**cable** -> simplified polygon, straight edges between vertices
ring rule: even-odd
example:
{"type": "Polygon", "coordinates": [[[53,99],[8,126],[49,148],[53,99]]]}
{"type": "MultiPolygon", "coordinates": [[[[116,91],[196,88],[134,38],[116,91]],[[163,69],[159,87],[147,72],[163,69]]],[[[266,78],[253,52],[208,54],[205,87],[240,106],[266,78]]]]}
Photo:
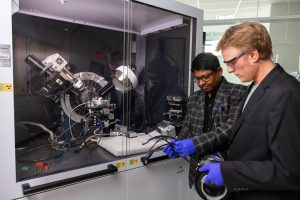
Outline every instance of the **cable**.
{"type": "MultiPolygon", "coordinates": [[[[71,121],[72,113],[78,108],[84,105],[91,103],[89,100],[88,102],[80,104],[73,108],[70,113],[69,118],[69,128],[71,136],[73,140],[77,140],[76,139],[73,135],[72,130],[72,126],[76,124],[75,122],[71,127],[71,121]]],[[[90,113],[87,113],[87,114],[82,117],[84,117],[90,113]]]]}
{"type": "MultiPolygon", "coordinates": [[[[149,160],[150,158],[153,154],[156,151],[162,147],[168,145],[173,146],[173,144],[167,139],[177,140],[174,137],[166,135],[158,135],[160,136],[156,136],[149,139],[145,142],[141,144],[143,145],[147,144],[149,142],[154,139],[158,139],[150,148],[148,152],[144,157],[144,159],[147,163],[148,158],[149,160]],[[163,140],[167,143],[163,144],[161,144],[161,145],[155,148],[154,148],[156,144],[160,141],[163,140]]],[[[190,163],[190,160],[185,157],[182,157],[183,159],[189,163],[190,163]]]]}
{"type": "MultiPolygon", "coordinates": [[[[56,140],[66,133],[69,129],[70,131],[70,127],[71,128],[75,125],[77,124],[75,123],[71,125],[71,127],[70,125],[68,129],[64,130],[64,132],[60,134],[60,135],[55,138],[55,140],[56,140]]],[[[82,117],[84,117],[90,113],[87,113],[87,114],[82,117]]]]}
{"type": "Polygon", "coordinates": [[[144,145],[151,141],[151,140],[155,139],[164,138],[168,138],[174,140],[176,140],[175,137],[170,136],[166,135],[157,135],[159,136],[155,136],[147,140],[146,142],[142,143],[142,145],[144,145]]]}
{"type": "MultiPolygon", "coordinates": [[[[50,151],[50,156],[45,156],[45,157],[38,159],[33,159],[31,160],[19,159],[25,156],[27,154],[44,148],[51,147],[51,144],[47,144],[49,145],[40,146],[30,149],[27,151],[23,153],[19,156],[18,157],[17,161],[21,162],[32,163],[36,162],[43,161],[55,158],[60,156],[64,153],[56,154],[56,151],[54,155],[52,154],[55,152],[51,151],[52,148],[49,149],[50,151]]],[[[49,153],[47,154],[48,155],[49,155],[49,153]]]]}
{"type": "Polygon", "coordinates": [[[49,133],[51,141],[52,140],[54,139],[54,133],[49,129],[42,124],[28,121],[24,121],[22,122],[18,122],[21,124],[27,125],[25,124],[27,124],[35,126],[40,128],[46,132],[49,133]]]}

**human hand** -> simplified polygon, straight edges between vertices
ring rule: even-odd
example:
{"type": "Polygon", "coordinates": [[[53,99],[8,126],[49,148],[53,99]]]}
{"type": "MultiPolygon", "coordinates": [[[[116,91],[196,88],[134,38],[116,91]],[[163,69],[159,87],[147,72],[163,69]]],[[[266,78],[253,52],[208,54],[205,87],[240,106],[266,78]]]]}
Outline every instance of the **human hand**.
{"type": "Polygon", "coordinates": [[[214,163],[210,163],[201,167],[199,170],[200,172],[204,172],[208,171],[208,173],[204,181],[204,183],[208,185],[209,184],[213,184],[219,187],[225,186],[224,185],[224,181],[221,172],[220,167],[220,163],[218,162],[214,163]]]}
{"type": "Polygon", "coordinates": [[[174,141],[173,144],[173,149],[177,154],[179,156],[184,157],[189,155],[195,152],[195,146],[192,139],[185,139],[183,140],[174,141]]]}
{"type": "Polygon", "coordinates": [[[163,152],[167,154],[169,158],[176,158],[177,156],[176,152],[173,150],[173,148],[175,140],[172,140],[168,145],[164,147],[163,152]]]}

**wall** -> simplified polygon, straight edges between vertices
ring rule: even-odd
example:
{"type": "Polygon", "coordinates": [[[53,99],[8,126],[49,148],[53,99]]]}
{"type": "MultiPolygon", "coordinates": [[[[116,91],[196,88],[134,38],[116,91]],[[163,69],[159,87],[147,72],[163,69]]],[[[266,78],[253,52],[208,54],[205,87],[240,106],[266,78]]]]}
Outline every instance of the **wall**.
{"type": "MultiPolygon", "coordinates": [[[[300,36],[300,19],[296,20],[284,22],[270,23],[270,33],[273,42],[273,46],[274,60],[276,60],[289,72],[293,72],[297,71],[299,67],[300,45],[299,34],[300,36]]],[[[281,16],[296,15],[300,15],[300,2],[296,2],[287,4],[285,3],[276,4],[272,4],[271,9],[271,16],[281,16]]]]}

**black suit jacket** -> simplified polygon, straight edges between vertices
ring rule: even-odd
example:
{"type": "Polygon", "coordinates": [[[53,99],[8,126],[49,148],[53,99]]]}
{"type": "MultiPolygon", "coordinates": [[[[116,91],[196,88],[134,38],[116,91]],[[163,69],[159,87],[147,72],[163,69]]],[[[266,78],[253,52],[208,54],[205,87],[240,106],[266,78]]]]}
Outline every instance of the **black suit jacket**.
{"type": "Polygon", "coordinates": [[[270,72],[256,89],[232,129],[231,138],[228,145],[228,162],[221,163],[221,171],[226,185],[229,191],[233,191],[232,199],[238,199],[245,200],[249,199],[260,200],[273,199],[291,200],[299,198],[300,178],[300,84],[296,79],[285,72],[281,66],[277,64],[275,68],[270,72]]]}

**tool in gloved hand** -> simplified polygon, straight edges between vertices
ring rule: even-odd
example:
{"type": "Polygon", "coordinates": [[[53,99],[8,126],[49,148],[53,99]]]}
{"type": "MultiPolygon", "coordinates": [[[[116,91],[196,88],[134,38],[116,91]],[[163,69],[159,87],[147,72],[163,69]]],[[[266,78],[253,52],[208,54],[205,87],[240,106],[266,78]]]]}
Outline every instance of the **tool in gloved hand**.
{"type": "Polygon", "coordinates": [[[175,140],[172,140],[165,148],[164,146],[163,152],[167,154],[169,158],[174,158],[178,157],[176,152],[174,150],[174,144],[175,140]]]}
{"type": "Polygon", "coordinates": [[[220,163],[218,162],[214,163],[210,163],[205,165],[200,168],[199,169],[200,172],[208,172],[206,177],[204,183],[208,185],[209,183],[210,185],[212,184],[219,187],[224,186],[224,181],[221,172],[220,167],[220,163]]]}
{"type": "Polygon", "coordinates": [[[194,153],[196,149],[192,139],[186,139],[182,140],[178,140],[173,143],[173,150],[175,151],[178,156],[183,157],[188,156],[193,153],[194,153]]]}
{"type": "Polygon", "coordinates": [[[185,139],[183,140],[174,140],[169,143],[163,150],[170,158],[174,158],[177,156],[184,157],[188,156],[193,153],[195,152],[195,146],[192,139],[185,139]]]}

